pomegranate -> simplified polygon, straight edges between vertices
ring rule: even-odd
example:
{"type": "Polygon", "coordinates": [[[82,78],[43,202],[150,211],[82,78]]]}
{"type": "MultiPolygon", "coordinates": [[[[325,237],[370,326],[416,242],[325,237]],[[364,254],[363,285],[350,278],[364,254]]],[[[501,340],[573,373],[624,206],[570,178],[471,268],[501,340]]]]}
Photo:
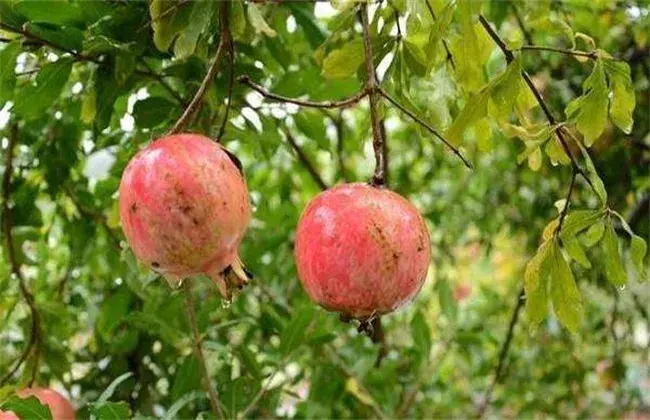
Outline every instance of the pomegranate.
{"type": "MultiPolygon", "coordinates": [[[[26,398],[30,396],[35,396],[44,405],[49,406],[53,420],[74,420],[76,417],[76,411],[73,405],[59,393],[51,389],[34,387],[35,388],[28,388],[18,391],[17,394],[20,398],[26,398]]],[[[12,412],[4,412],[0,409],[0,420],[17,420],[20,418],[12,412]]]]}
{"type": "Polygon", "coordinates": [[[238,257],[238,247],[249,223],[251,212],[246,185],[236,159],[219,144],[204,136],[193,134],[180,134],[162,137],[138,153],[128,164],[123,174],[119,190],[119,205],[121,224],[127,240],[135,255],[154,270],[162,274],[171,286],[178,287],[183,278],[198,274],[205,274],[215,281],[222,295],[229,299],[232,287],[242,287],[249,279],[238,257]]]}
{"type": "Polygon", "coordinates": [[[424,283],[430,259],[430,246],[427,230],[423,219],[414,206],[401,196],[389,190],[359,183],[339,185],[320,194],[308,204],[301,217],[297,227],[295,252],[298,274],[306,291],[313,300],[328,310],[340,312],[344,318],[354,318],[362,320],[393,311],[414,298],[424,283]]]}

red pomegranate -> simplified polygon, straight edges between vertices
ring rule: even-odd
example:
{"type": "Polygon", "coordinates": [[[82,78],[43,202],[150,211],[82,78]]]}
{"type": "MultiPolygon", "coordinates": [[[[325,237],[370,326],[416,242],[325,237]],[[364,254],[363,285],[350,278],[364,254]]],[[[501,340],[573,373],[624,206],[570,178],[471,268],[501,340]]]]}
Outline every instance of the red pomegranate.
{"type": "Polygon", "coordinates": [[[430,245],[427,230],[423,219],[414,206],[401,196],[387,189],[376,188],[366,184],[356,183],[339,185],[320,194],[309,203],[302,215],[297,227],[295,252],[298,274],[305,289],[312,299],[326,309],[339,312],[345,316],[360,319],[391,312],[415,297],[425,280],[430,258],[430,245]]]}
{"type": "Polygon", "coordinates": [[[128,164],[123,174],[119,190],[120,217],[125,236],[135,255],[154,270],[161,273],[172,286],[178,286],[183,278],[198,274],[205,274],[214,280],[225,297],[230,298],[230,289],[234,286],[240,287],[249,280],[238,258],[238,247],[249,223],[251,212],[246,184],[233,156],[217,143],[206,137],[194,134],[179,134],[162,137],[138,153],[128,164]]]}
{"type": "MultiPolygon", "coordinates": [[[[53,420],[74,420],[76,417],[76,411],[74,407],[69,401],[56,391],[51,389],[34,387],[36,388],[28,388],[18,391],[17,394],[20,398],[26,398],[30,396],[35,396],[43,404],[49,406],[53,420]]],[[[12,412],[4,412],[0,409],[0,420],[19,420],[19,417],[12,412]]]]}

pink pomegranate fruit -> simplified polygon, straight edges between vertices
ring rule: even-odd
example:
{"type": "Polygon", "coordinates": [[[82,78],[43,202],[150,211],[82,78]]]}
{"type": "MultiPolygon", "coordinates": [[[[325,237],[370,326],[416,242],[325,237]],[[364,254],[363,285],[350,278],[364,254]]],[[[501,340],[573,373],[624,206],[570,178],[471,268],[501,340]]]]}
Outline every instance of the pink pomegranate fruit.
{"type": "Polygon", "coordinates": [[[296,236],[295,252],[298,274],[306,291],[311,298],[326,309],[339,312],[345,317],[365,319],[393,311],[416,296],[424,283],[430,259],[430,244],[427,230],[423,219],[414,206],[401,196],[389,190],[359,183],[339,185],[320,194],[308,204],[299,221],[296,236]]]}
{"type": "MultiPolygon", "coordinates": [[[[35,396],[44,405],[48,406],[52,415],[52,420],[74,420],[76,417],[76,411],[74,406],[64,397],[56,391],[51,389],[34,387],[35,388],[28,388],[18,391],[17,394],[20,398],[26,398],[30,396],[35,396]]],[[[0,409],[0,420],[17,420],[20,418],[13,412],[4,412],[0,409]]]]}
{"type": "Polygon", "coordinates": [[[119,208],[122,227],[128,242],[137,258],[162,275],[173,286],[178,286],[184,277],[204,273],[216,282],[220,291],[226,298],[231,298],[231,287],[240,287],[248,281],[248,277],[238,257],[238,247],[247,228],[251,214],[247,188],[236,159],[219,144],[204,136],[193,134],[180,134],[162,137],[138,153],[128,164],[123,174],[119,190],[119,208]]]}

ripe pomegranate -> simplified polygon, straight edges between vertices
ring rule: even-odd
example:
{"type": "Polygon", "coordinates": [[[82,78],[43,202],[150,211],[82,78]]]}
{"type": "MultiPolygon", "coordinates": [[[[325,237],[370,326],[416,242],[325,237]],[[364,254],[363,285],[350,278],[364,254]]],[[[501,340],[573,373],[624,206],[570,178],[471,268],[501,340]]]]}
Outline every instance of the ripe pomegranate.
{"type": "MultiPolygon", "coordinates": [[[[44,405],[49,406],[53,420],[74,420],[76,417],[76,411],[74,407],[69,401],[56,391],[51,389],[34,387],[36,388],[28,388],[18,391],[17,394],[20,398],[26,398],[30,396],[35,396],[44,405]]],[[[4,412],[0,409],[0,420],[19,420],[19,417],[12,412],[4,412]]]]}
{"type": "Polygon", "coordinates": [[[359,183],[339,185],[320,194],[308,204],[301,217],[297,227],[295,252],[298,274],[306,291],[313,300],[328,310],[340,312],[344,318],[356,318],[361,320],[392,311],[414,298],[424,283],[430,259],[430,247],[427,230],[423,219],[414,206],[401,196],[389,190],[359,183]]]}
{"type": "Polygon", "coordinates": [[[167,136],[155,141],[132,158],[124,171],[119,190],[119,206],[121,223],[127,240],[135,255],[154,270],[162,274],[171,285],[177,287],[184,277],[199,274],[205,274],[214,280],[223,296],[230,298],[232,286],[241,287],[248,281],[248,276],[238,257],[238,247],[249,223],[251,212],[247,189],[238,162],[229,152],[217,143],[206,137],[194,134],[179,134],[167,136]]]}

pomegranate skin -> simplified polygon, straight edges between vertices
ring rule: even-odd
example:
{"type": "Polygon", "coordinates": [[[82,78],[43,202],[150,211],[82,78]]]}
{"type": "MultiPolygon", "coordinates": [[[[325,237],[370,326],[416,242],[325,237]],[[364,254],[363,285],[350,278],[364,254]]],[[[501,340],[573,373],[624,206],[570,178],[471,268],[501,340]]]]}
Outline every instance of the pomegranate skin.
{"type": "MultiPolygon", "coordinates": [[[[35,396],[44,405],[49,406],[53,420],[74,420],[76,417],[76,411],[73,405],[59,393],[51,389],[34,387],[35,388],[28,388],[18,391],[17,394],[20,398],[26,398],[30,396],[35,396]]],[[[19,418],[12,412],[4,412],[0,409],[0,420],[18,420],[19,418]]]]}
{"type": "Polygon", "coordinates": [[[139,152],[128,164],[123,174],[119,190],[119,208],[122,227],[128,242],[137,258],[165,277],[172,286],[178,286],[183,278],[198,274],[206,274],[214,280],[224,296],[230,297],[230,285],[240,286],[247,281],[237,255],[239,246],[250,220],[251,212],[246,184],[239,169],[225,149],[217,143],[206,137],[194,134],[177,134],[161,138],[139,152]]]}
{"type": "Polygon", "coordinates": [[[328,310],[339,312],[349,317],[360,319],[391,312],[415,297],[424,283],[430,259],[430,246],[428,233],[423,219],[415,207],[401,196],[387,189],[382,189],[359,183],[339,185],[320,194],[307,205],[299,221],[296,234],[295,256],[298,274],[307,293],[313,300],[328,310]]]}

